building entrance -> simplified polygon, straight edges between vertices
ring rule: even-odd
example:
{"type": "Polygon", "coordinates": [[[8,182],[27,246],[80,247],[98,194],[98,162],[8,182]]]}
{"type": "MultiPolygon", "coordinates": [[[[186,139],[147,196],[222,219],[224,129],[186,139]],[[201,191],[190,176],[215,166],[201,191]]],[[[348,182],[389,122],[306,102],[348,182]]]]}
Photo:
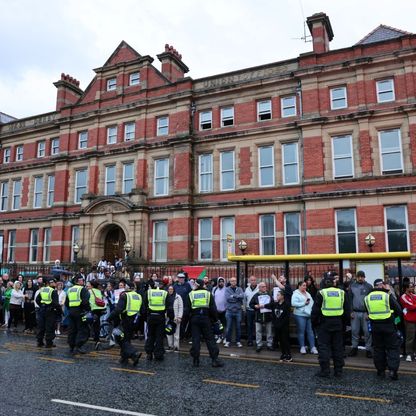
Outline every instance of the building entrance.
{"type": "Polygon", "coordinates": [[[124,246],[126,239],[125,235],[123,231],[120,227],[116,226],[112,226],[107,232],[105,237],[104,248],[104,255],[105,259],[113,264],[115,257],[124,258],[124,246]]]}

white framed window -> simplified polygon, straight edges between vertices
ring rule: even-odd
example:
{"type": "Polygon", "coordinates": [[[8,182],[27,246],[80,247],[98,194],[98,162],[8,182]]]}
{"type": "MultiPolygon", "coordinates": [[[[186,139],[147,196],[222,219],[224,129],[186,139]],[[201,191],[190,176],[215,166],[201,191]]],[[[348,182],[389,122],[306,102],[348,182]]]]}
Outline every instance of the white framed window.
{"type": "Polygon", "coordinates": [[[3,181],[5,182],[0,182],[0,211],[7,211],[8,209],[8,200],[9,186],[9,182],[7,181],[3,181]]]}
{"type": "Polygon", "coordinates": [[[106,82],[107,87],[107,91],[112,91],[116,90],[117,86],[117,82],[116,78],[109,78],[111,79],[107,79],[107,84],[106,82]]]}
{"type": "Polygon", "coordinates": [[[73,226],[72,225],[71,234],[71,262],[74,262],[75,258],[75,256],[74,252],[72,248],[74,245],[76,243],[80,245],[80,227],[77,225],[73,226]]]}
{"type": "Polygon", "coordinates": [[[235,217],[222,217],[220,222],[221,232],[221,239],[220,243],[221,247],[220,246],[221,260],[223,261],[227,261],[228,249],[228,241],[227,236],[231,236],[234,245],[235,237],[235,217]]]}
{"type": "Polygon", "coordinates": [[[229,106],[221,108],[221,127],[233,126],[234,124],[234,107],[232,106],[229,106]]]}
{"type": "Polygon", "coordinates": [[[259,165],[259,186],[263,187],[274,186],[275,181],[274,168],[274,146],[270,145],[271,146],[265,146],[259,147],[258,151],[259,165]]]}
{"type": "Polygon", "coordinates": [[[343,109],[348,107],[347,96],[347,91],[346,87],[338,87],[334,88],[330,88],[330,98],[331,110],[343,109]]]}
{"type": "Polygon", "coordinates": [[[200,130],[207,130],[212,128],[212,110],[204,110],[206,111],[201,111],[199,114],[199,126],[200,130]]]}
{"type": "Polygon", "coordinates": [[[169,117],[167,116],[157,117],[157,136],[161,136],[168,135],[169,131],[169,117]]]}
{"type": "Polygon", "coordinates": [[[135,85],[139,85],[140,83],[140,72],[134,72],[129,75],[129,85],[131,86],[135,85]]]}
{"type": "Polygon", "coordinates": [[[78,133],[78,149],[86,149],[88,146],[88,131],[83,131],[78,133]]]}
{"type": "Polygon", "coordinates": [[[117,126],[111,126],[107,127],[107,144],[113,144],[117,143],[117,126]]]}
{"type": "Polygon", "coordinates": [[[293,96],[282,97],[281,100],[281,113],[282,117],[287,117],[296,116],[297,112],[296,109],[296,95],[291,95],[293,96]]]}
{"type": "Polygon", "coordinates": [[[44,141],[39,141],[37,144],[37,157],[40,158],[44,157],[46,153],[46,142],[44,141]]]}
{"type": "Polygon", "coordinates": [[[153,260],[156,262],[163,262],[167,261],[168,236],[168,226],[167,221],[154,221],[153,237],[154,235],[153,242],[153,260]]]}
{"type": "Polygon", "coordinates": [[[335,211],[336,221],[336,229],[337,239],[336,243],[337,249],[337,253],[357,253],[357,241],[356,210],[353,208],[349,208],[347,209],[339,209],[335,211]]]}
{"type": "Polygon", "coordinates": [[[154,163],[154,192],[156,196],[161,196],[168,195],[169,187],[169,158],[164,158],[162,159],[156,159],[154,163]]]}
{"type": "Polygon", "coordinates": [[[134,164],[132,163],[124,163],[123,166],[123,186],[122,193],[125,194],[132,192],[132,190],[134,186],[134,164]]]}
{"type": "Polygon", "coordinates": [[[284,226],[285,254],[301,254],[301,235],[300,216],[299,212],[284,213],[284,226]]]}
{"type": "Polygon", "coordinates": [[[382,174],[400,173],[403,172],[403,162],[402,151],[401,134],[400,129],[393,129],[378,132],[379,137],[381,168],[382,174]]]}
{"type": "Polygon", "coordinates": [[[18,145],[16,148],[16,161],[23,161],[24,155],[24,149],[23,145],[18,145]]]}
{"type": "Polygon", "coordinates": [[[116,167],[115,165],[105,166],[105,190],[104,194],[107,195],[113,195],[115,194],[116,174],[116,167]]]}
{"type": "Polygon", "coordinates": [[[45,228],[44,231],[43,253],[43,260],[44,262],[48,262],[50,261],[51,241],[51,235],[52,229],[50,228],[45,228]]]}
{"type": "Polygon", "coordinates": [[[43,192],[43,177],[35,177],[34,180],[33,208],[41,208],[42,206],[43,192]]]}
{"type": "Polygon", "coordinates": [[[332,145],[333,167],[333,175],[334,179],[345,178],[350,178],[354,177],[353,151],[352,144],[352,135],[346,135],[344,136],[337,136],[332,138],[332,145]]]}
{"type": "Polygon", "coordinates": [[[260,255],[275,255],[276,251],[275,221],[275,216],[272,214],[260,215],[260,255]]]}
{"type": "Polygon", "coordinates": [[[380,103],[386,102],[390,102],[395,100],[394,81],[392,78],[391,79],[387,79],[378,81],[376,82],[377,98],[377,102],[380,103]]]}
{"type": "Polygon", "coordinates": [[[51,155],[56,155],[60,153],[60,139],[58,138],[52,138],[51,141],[51,155]]]}
{"type": "Polygon", "coordinates": [[[220,164],[221,170],[220,181],[220,185],[221,191],[234,190],[235,188],[235,156],[234,151],[224,151],[220,153],[220,164]]]}
{"type": "Polygon", "coordinates": [[[8,247],[7,258],[9,263],[15,262],[16,258],[15,259],[16,243],[16,230],[9,230],[8,235],[8,247]]]}
{"type": "Polygon", "coordinates": [[[32,262],[37,262],[38,255],[39,235],[39,230],[37,229],[31,229],[30,232],[30,237],[29,258],[29,262],[34,263],[32,262]]]}
{"type": "Polygon", "coordinates": [[[293,142],[291,143],[286,143],[282,145],[282,168],[283,184],[286,185],[299,184],[299,172],[298,149],[298,142],[293,142]]]}
{"type": "Polygon", "coordinates": [[[50,207],[53,205],[54,201],[54,196],[55,180],[55,176],[53,175],[48,175],[48,179],[47,186],[48,186],[47,191],[47,206],[50,207]]]}
{"type": "Polygon", "coordinates": [[[127,141],[134,140],[135,136],[135,122],[128,122],[124,124],[124,141],[127,141]]]}
{"type": "Polygon", "coordinates": [[[391,252],[402,251],[410,251],[409,244],[408,219],[407,207],[404,205],[397,205],[385,207],[385,224],[387,247],[387,251],[391,252]]]}
{"type": "Polygon", "coordinates": [[[10,147],[6,147],[8,148],[4,148],[3,155],[3,163],[10,163],[11,159],[11,151],[10,147]]]}
{"type": "Polygon", "coordinates": [[[258,121],[270,120],[272,117],[272,110],[271,101],[269,98],[268,100],[264,100],[260,101],[257,102],[257,117],[258,121]]]}
{"type": "Polygon", "coordinates": [[[81,196],[87,192],[87,169],[80,169],[75,172],[75,183],[74,202],[77,203],[81,203],[81,196]]]}
{"type": "Polygon", "coordinates": [[[212,260],[213,256],[212,251],[212,218],[200,218],[199,221],[199,242],[198,246],[199,250],[198,256],[199,260],[203,260],[208,261],[212,260]]]}
{"type": "Polygon", "coordinates": [[[199,157],[199,192],[213,192],[213,154],[200,154],[199,157]]]}
{"type": "Polygon", "coordinates": [[[20,209],[21,199],[21,180],[14,180],[13,183],[12,205],[12,210],[18,210],[20,209]]]}

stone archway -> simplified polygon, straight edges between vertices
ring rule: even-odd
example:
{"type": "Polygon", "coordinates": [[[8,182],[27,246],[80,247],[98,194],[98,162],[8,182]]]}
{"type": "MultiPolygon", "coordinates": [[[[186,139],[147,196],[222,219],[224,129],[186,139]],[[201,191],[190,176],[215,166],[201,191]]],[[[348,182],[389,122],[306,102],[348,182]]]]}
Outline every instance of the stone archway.
{"type": "Polygon", "coordinates": [[[124,244],[126,240],[125,234],[121,227],[113,224],[106,228],[107,229],[103,232],[104,236],[104,252],[103,254],[106,260],[110,261],[114,264],[114,257],[124,258],[124,244]]]}

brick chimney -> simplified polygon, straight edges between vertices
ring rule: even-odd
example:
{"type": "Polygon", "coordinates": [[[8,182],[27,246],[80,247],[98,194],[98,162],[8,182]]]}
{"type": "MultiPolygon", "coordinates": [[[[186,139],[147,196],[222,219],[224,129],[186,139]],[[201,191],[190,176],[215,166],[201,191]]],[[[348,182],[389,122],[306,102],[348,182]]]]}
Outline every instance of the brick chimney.
{"type": "Polygon", "coordinates": [[[313,51],[318,54],[319,53],[329,52],[329,42],[333,39],[334,35],[329,18],[326,14],[321,12],[322,13],[317,13],[307,18],[307,24],[309,29],[312,36],[313,46],[313,51]]]}
{"type": "Polygon", "coordinates": [[[56,111],[58,111],[63,107],[68,105],[75,104],[79,99],[84,92],[79,88],[80,82],[74,78],[66,74],[62,73],[60,80],[54,83],[57,89],[56,111]]]}
{"type": "Polygon", "coordinates": [[[183,78],[185,73],[189,72],[189,68],[182,62],[182,55],[178,53],[179,52],[167,43],[165,46],[165,51],[157,56],[162,64],[162,74],[172,82],[176,81],[183,78]]]}

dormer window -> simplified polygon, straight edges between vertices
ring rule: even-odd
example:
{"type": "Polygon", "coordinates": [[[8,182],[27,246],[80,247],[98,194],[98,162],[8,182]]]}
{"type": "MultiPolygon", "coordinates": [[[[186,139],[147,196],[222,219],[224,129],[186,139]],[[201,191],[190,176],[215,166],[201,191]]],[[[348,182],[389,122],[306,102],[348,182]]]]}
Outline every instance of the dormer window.
{"type": "Polygon", "coordinates": [[[116,90],[117,84],[116,78],[111,78],[107,80],[107,91],[112,91],[116,90]]]}

